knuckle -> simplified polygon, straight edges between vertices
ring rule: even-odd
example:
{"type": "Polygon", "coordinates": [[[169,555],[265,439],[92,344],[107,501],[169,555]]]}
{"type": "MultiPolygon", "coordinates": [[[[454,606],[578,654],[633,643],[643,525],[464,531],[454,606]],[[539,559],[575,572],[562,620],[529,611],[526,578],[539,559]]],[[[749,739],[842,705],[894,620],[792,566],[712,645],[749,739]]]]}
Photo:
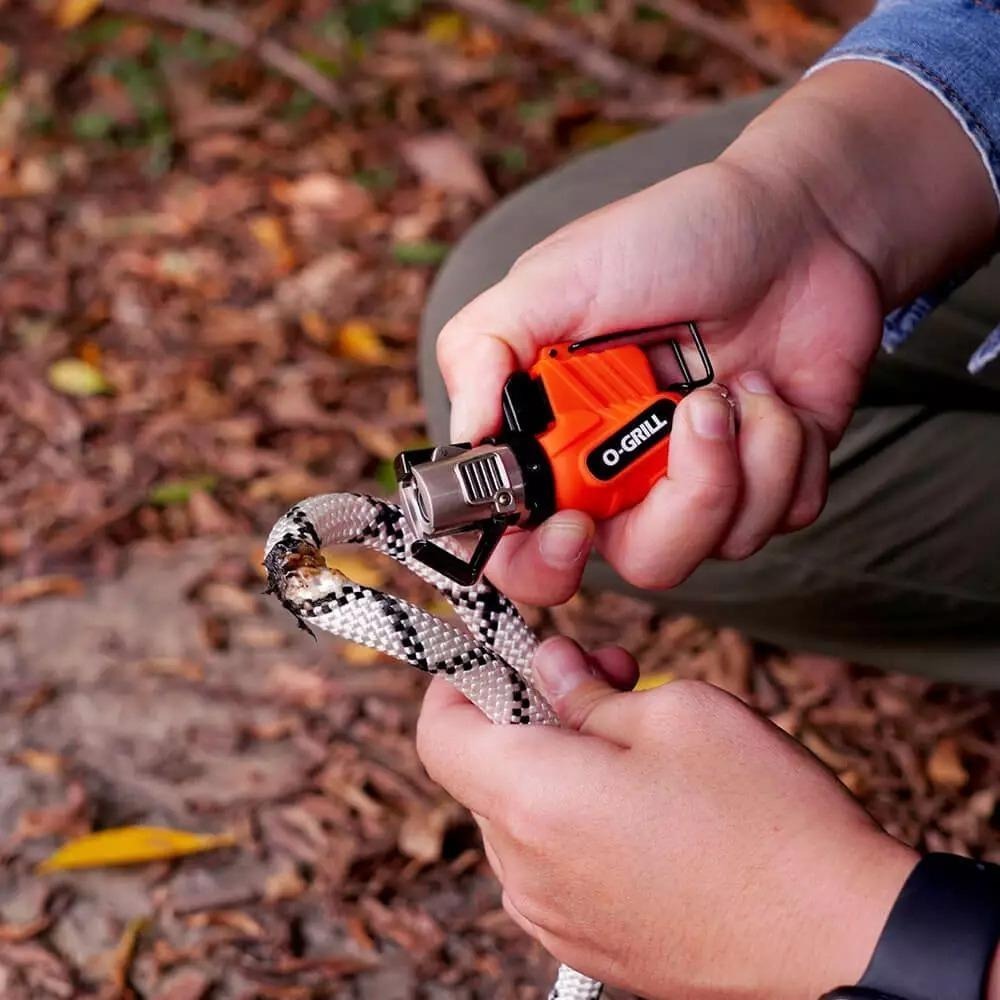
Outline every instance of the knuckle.
{"type": "Polygon", "coordinates": [[[510,795],[504,803],[501,821],[510,839],[523,846],[533,846],[540,840],[542,821],[538,804],[530,794],[520,790],[510,795]]]}
{"type": "Polygon", "coordinates": [[[729,561],[743,561],[762,549],[768,540],[767,536],[732,537],[727,539],[718,551],[719,558],[729,561]]]}
{"type": "Polygon", "coordinates": [[[634,587],[644,590],[661,590],[670,589],[684,582],[693,570],[693,567],[663,564],[643,559],[643,560],[626,560],[617,568],[622,577],[634,587]]]}
{"type": "Polygon", "coordinates": [[[715,712],[719,706],[721,691],[712,685],[702,681],[691,679],[680,679],[662,688],[662,695],[658,700],[658,710],[670,716],[671,724],[675,725],[679,722],[696,723],[706,716],[715,712]]]}
{"type": "Polygon", "coordinates": [[[786,522],[788,530],[797,530],[809,526],[818,519],[826,503],[827,495],[827,486],[825,481],[817,488],[812,490],[805,496],[797,500],[793,505],[786,522]]]}
{"type": "Polygon", "coordinates": [[[574,693],[574,697],[566,700],[557,706],[562,723],[565,727],[581,731],[585,727],[600,701],[606,696],[603,691],[590,689],[586,686],[582,692],[574,693]]]}

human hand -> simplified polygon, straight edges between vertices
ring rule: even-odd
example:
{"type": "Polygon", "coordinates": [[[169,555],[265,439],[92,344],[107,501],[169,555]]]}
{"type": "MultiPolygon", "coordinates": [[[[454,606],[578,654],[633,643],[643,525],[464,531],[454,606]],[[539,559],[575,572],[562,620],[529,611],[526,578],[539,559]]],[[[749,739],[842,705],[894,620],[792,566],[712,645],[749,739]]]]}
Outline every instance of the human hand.
{"type": "MultiPolygon", "coordinates": [[[[545,343],[697,319],[720,377],[738,402],[740,425],[734,429],[725,403],[711,390],[696,392],[677,409],[668,472],[642,503],[597,527],[579,512],[562,511],[536,531],[509,533],[488,568],[490,578],[515,599],[551,605],[574,593],[592,542],[627,581],[646,589],[676,586],[708,556],[736,559],[752,554],[774,535],[810,524],[824,505],[829,454],[845,429],[879,339],[882,313],[989,235],[996,209],[986,172],[967,138],[935,98],[892,68],[860,63],[831,66],[795,88],[755,123],[722,157],[604,208],[562,229],[520,258],[507,277],[460,312],[442,331],[437,354],[453,402],[452,439],[477,439],[497,429],[501,384],[513,369],[528,366],[545,343]],[[905,145],[909,154],[901,167],[898,153],[905,145]]],[[[650,352],[666,380],[673,380],[668,351],[650,352]]]]}
{"type": "Polygon", "coordinates": [[[418,749],[429,774],[472,810],[483,834],[487,855],[504,889],[504,909],[557,959],[593,977],[651,998],[681,997],[692,1000],[812,1000],[828,989],[858,981],[893,902],[917,857],[881,831],[820,763],[778,729],[717,688],[694,682],[678,682],[644,693],[620,693],[607,679],[621,686],[634,682],[634,661],[621,650],[606,650],[587,658],[573,642],[561,637],[543,644],[534,661],[539,683],[569,728],[495,726],[445,682],[435,681],[428,691],[418,729],[418,749]]]}

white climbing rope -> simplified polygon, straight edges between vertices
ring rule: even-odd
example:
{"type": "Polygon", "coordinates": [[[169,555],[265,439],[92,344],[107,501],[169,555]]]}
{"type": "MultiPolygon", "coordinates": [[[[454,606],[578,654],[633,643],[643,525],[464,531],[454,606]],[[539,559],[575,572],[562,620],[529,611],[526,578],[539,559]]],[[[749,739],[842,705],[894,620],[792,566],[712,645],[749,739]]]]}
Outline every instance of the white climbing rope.
{"type": "MultiPolygon", "coordinates": [[[[304,627],[321,629],[392,656],[433,675],[442,675],[497,724],[559,724],[555,712],[532,684],[531,661],[538,642],[511,602],[485,581],[471,587],[462,587],[410,557],[409,548],[414,538],[401,510],[393,504],[364,495],[343,493],[314,496],[295,505],[275,524],[267,540],[265,561],[270,588],[304,627]],[[320,550],[327,545],[361,544],[390,556],[435,587],[452,604],[465,627],[464,631],[408,602],[367,586],[356,584],[326,564],[320,550]]],[[[563,965],[548,1000],[598,1000],[603,985],[563,965]]]]}

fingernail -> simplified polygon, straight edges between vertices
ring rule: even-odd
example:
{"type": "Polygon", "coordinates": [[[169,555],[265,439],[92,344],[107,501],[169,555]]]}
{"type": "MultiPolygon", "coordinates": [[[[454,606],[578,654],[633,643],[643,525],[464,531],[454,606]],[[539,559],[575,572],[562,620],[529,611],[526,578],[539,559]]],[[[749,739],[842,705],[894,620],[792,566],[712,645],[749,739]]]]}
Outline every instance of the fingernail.
{"type": "Polygon", "coordinates": [[[691,423],[696,434],[707,439],[723,440],[731,435],[733,427],[732,409],[729,403],[714,391],[699,391],[692,395],[689,402],[691,423]]]}
{"type": "Polygon", "coordinates": [[[759,394],[774,395],[774,385],[765,373],[758,371],[751,371],[743,374],[739,377],[740,385],[747,391],[754,394],[759,394]]]}
{"type": "Polygon", "coordinates": [[[575,642],[563,636],[557,636],[542,643],[536,654],[533,667],[543,692],[551,702],[566,697],[584,681],[593,679],[595,675],[589,666],[586,656],[575,642]]]}
{"type": "Polygon", "coordinates": [[[575,564],[587,553],[591,541],[593,528],[590,522],[577,517],[561,519],[554,516],[540,527],[539,548],[544,560],[551,566],[558,568],[567,568],[575,564]]]}

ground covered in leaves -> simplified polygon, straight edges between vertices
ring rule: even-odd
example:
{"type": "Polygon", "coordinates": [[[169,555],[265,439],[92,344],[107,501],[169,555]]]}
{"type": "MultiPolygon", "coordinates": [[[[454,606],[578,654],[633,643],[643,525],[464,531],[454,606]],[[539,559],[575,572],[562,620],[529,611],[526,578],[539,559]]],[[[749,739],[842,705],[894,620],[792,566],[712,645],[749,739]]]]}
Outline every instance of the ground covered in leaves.
{"type": "MultiPolygon", "coordinates": [[[[280,511],[307,493],[343,489],[388,492],[390,457],[424,435],[413,373],[417,321],[434,265],[495,199],[570,156],[660,120],[794,74],[844,27],[820,9],[767,0],[737,4],[576,0],[432,3],[415,0],[266,0],[225,7],[221,20],[189,21],[202,7],[152,1],[0,3],[0,785],[0,996],[6,998],[141,997],[158,1000],[539,998],[552,966],[505,917],[470,819],[424,777],[411,745],[421,678],[350,645],[308,640],[261,592],[261,539],[280,511]],[[137,824],[219,835],[213,852],[115,869],[37,871],[58,846],[88,832],[137,824]]],[[[740,695],[798,737],[834,770],[892,832],[918,845],[996,855],[1000,704],[980,694],[767,649],[688,619],[666,620],[635,599],[590,593],[533,621],[590,642],[619,640],[638,654],[649,684],[670,676],[704,677],[740,695]]],[[[350,577],[422,596],[385,564],[346,552],[339,561],[350,577]]]]}

